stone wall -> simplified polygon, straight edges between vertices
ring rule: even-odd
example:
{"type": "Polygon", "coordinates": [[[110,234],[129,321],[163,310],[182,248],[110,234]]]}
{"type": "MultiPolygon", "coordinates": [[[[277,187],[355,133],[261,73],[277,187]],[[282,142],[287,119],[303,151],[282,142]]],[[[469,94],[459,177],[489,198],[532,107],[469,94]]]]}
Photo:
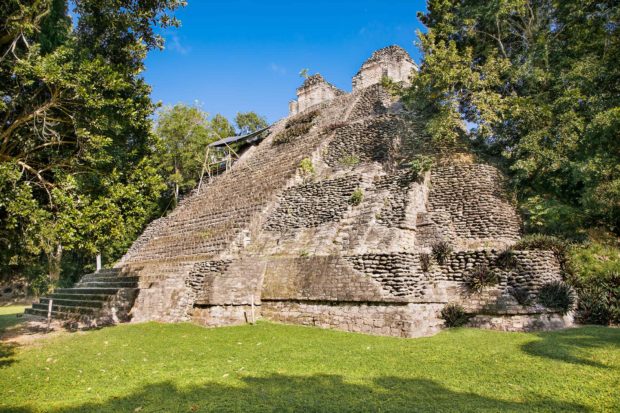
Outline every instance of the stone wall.
{"type": "Polygon", "coordinates": [[[517,287],[526,289],[534,299],[543,284],[562,280],[559,264],[551,251],[514,251],[515,268],[503,268],[498,260],[500,252],[493,250],[481,250],[477,251],[460,251],[449,254],[440,265],[435,258],[431,258],[430,266],[426,270],[422,265],[420,257],[422,253],[365,254],[345,257],[356,270],[371,277],[380,283],[384,291],[391,296],[406,297],[411,301],[448,302],[458,300],[467,304],[472,295],[467,292],[465,282],[468,275],[478,267],[485,267],[498,274],[499,281],[493,289],[499,294],[490,294],[483,298],[477,297],[480,305],[471,307],[472,311],[494,305],[498,295],[510,295],[510,289],[517,287]],[[444,290],[437,290],[436,285],[443,282],[449,282],[454,284],[443,284],[444,290]]]}
{"type": "Polygon", "coordinates": [[[264,301],[261,310],[263,318],[273,321],[279,322],[338,329],[353,332],[401,337],[418,337],[436,334],[440,329],[443,321],[438,318],[441,306],[434,304],[416,304],[398,303],[394,304],[376,303],[324,302],[264,301]]]}
{"type": "Polygon", "coordinates": [[[23,278],[17,278],[5,281],[0,283],[0,304],[9,303],[29,302],[28,297],[27,299],[29,285],[27,279],[23,278]]]}
{"type": "Polygon", "coordinates": [[[507,197],[501,173],[491,166],[476,164],[441,164],[418,178],[405,166],[414,154],[433,154],[421,132],[424,126],[417,117],[406,113],[378,83],[377,70],[400,68],[400,81],[411,60],[394,48],[377,54],[362,67],[353,93],[346,96],[318,76],[310,77],[299,90],[300,100],[291,107],[302,112],[310,107],[317,113],[293,140],[275,143],[273,138],[285,129],[286,119],[273,126],[265,140],[245,153],[230,170],[206,183],[201,190],[188,196],[170,215],[152,223],[119,264],[125,271],[140,276],[140,291],[132,312],[135,321],[153,320],[166,321],[192,320],[204,325],[223,325],[249,322],[251,314],[271,320],[370,333],[409,337],[432,334],[440,328],[439,311],[448,302],[458,302],[475,315],[471,325],[504,329],[542,325],[559,326],[557,317],[538,305],[520,306],[511,294],[512,287],[526,288],[533,299],[544,282],[561,279],[559,266],[551,252],[517,251],[514,268],[502,268],[498,262],[499,251],[519,239],[520,223],[515,209],[507,197]],[[498,273],[499,283],[480,292],[468,291],[465,280],[470,273],[481,266],[498,273]],[[434,242],[449,241],[455,249],[441,264],[433,259],[428,268],[423,268],[421,254],[429,253],[434,242]],[[315,170],[311,177],[299,170],[301,160],[312,159],[315,170]],[[360,205],[351,205],[351,194],[358,188],[364,191],[360,205]]]}
{"type": "Polygon", "coordinates": [[[520,332],[555,330],[571,327],[574,321],[572,315],[562,315],[555,313],[541,313],[537,314],[503,315],[477,315],[469,321],[468,326],[472,327],[503,331],[520,332]]]}
{"type": "Polygon", "coordinates": [[[324,102],[330,101],[336,97],[344,94],[345,93],[329,83],[318,73],[307,78],[301,87],[297,89],[297,94],[298,98],[296,102],[291,102],[289,106],[290,115],[294,115],[324,102]]]}
{"type": "Polygon", "coordinates": [[[370,302],[395,302],[402,301],[395,297],[389,297],[381,290],[381,285],[368,276],[355,271],[347,261],[337,256],[311,256],[309,257],[273,257],[265,258],[265,270],[262,287],[261,301],[284,301],[288,300],[309,301],[347,301],[370,302]]]}
{"type": "Polygon", "coordinates": [[[325,223],[339,221],[351,205],[351,196],[358,187],[360,180],[357,176],[345,176],[340,178],[304,184],[287,189],[282,196],[278,208],[268,219],[266,229],[272,231],[281,231],[293,229],[314,227],[325,223]]]}
{"type": "Polygon", "coordinates": [[[372,115],[377,116],[387,114],[394,100],[392,96],[380,85],[374,85],[358,91],[359,97],[351,112],[349,119],[352,121],[362,119],[372,115]]]}
{"type": "Polygon", "coordinates": [[[185,280],[196,263],[195,261],[182,260],[168,260],[160,262],[134,263],[126,265],[123,269],[127,274],[140,276],[139,291],[131,311],[132,321],[136,322],[149,321],[173,322],[180,321],[185,321],[189,319],[187,312],[189,307],[194,303],[190,302],[192,294],[185,280]]]}
{"type": "Polygon", "coordinates": [[[404,169],[393,173],[376,178],[373,190],[378,191],[385,191],[386,195],[384,198],[383,205],[377,217],[377,222],[388,227],[398,227],[406,218],[406,212],[411,184],[419,180],[417,176],[408,169],[404,169]]]}
{"type": "Polygon", "coordinates": [[[485,242],[512,243],[519,239],[521,223],[514,206],[507,200],[503,176],[497,169],[489,165],[480,164],[438,166],[431,171],[430,190],[427,211],[421,213],[418,219],[418,226],[424,228],[420,233],[420,246],[429,246],[441,239],[447,241],[458,247],[476,247],[485,246],[485,242]],[[470,245],[472,241],[478,245],[470,245]]]}
{"type": "Polygon", "coordinates": [[[353,160],[360,162],[377,162],[384,163],[389,161],[397,149],[405,129],[404,120],[392,115],[384,115],[350,124],[335,131],[334,136],[327,147],[323,160],[332,167],[340,167],[345,166],[353,160]]]}
{"type": "Polygon", "coordinates": [[[359,90],[381,82],[385,76],[396,82],[404,82],[408,84],[412,71],[417,70],[417,67],[407,52],[403,49],[397,46],[390,46],[374,52],[372,56],[363,64],[360,70],[353,79],[353,90],[359,90]]]}

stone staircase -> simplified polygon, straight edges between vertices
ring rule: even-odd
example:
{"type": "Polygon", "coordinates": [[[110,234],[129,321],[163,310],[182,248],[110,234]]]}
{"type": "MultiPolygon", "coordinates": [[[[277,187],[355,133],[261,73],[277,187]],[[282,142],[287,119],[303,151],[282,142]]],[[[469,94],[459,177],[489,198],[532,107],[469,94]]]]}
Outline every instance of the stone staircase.
{"type": "Polygon", "coordinates": [[[131,308],[138,292],[138,285],[139,277],[122,275],[120,269],[106,269],[98,272],[86,275],[72,288],[59,288],[49,295],[40,299],[39,303],[34,303],[32,308],[26,309],[25,314],[47,317],[49,302],[52,299],[52,319],[73,320],[88,326],[101,325],[129,321],[131,308]]]}

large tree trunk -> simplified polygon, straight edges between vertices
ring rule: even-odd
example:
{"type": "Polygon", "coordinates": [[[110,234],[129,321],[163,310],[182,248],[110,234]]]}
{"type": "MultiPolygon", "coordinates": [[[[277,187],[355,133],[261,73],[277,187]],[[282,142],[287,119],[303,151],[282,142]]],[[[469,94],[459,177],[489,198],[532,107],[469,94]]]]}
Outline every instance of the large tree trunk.
{"type": "Polygon", "coordinates": [[[50,281],[55,284],[59,281],[61,273],[61,265],[62,255],[63,249],[61,244],[58,244],[55,251],[50,252],[48,255],[48,273],[50,281]]]}

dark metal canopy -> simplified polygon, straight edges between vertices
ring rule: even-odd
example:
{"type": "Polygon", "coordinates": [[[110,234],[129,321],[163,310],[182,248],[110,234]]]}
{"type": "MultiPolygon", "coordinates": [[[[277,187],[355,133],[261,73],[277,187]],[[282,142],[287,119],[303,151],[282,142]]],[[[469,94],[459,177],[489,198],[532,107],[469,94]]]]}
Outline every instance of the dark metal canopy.
{"type": "Polygon", "coordinates": [[[219,140],[208,145],[210,147],[216,148],[220,148],[225,147],[233,143],[241,142],[242,143],[253,143],[263,139],[262,133],[269,129],[269,126],[247,135],[237,136],[230,137],[219,140]]]}

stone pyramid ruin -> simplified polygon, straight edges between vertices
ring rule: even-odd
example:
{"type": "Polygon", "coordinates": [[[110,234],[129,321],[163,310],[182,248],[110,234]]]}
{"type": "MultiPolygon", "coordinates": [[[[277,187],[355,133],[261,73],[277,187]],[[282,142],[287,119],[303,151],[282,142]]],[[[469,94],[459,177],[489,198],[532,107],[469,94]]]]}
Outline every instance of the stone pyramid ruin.
{"type": "Polygon", "coordinates": [[[290,103],[290,115],[273,125],[263,139],[249,146],[228,171],[213,177],[166,216],[151,223],[114,268],[86,276],[74,288],[58,290],[28,312],[46,315],[49,297],[54,300],[54,316],[61,318],[79,314],[96,322],[191,321],[209,326],[238,324],[260,319],[384,335],[411,337],[434,334],[444,325],[439,312],[449,303],[461,304],[472,316],[468,325],[505,330],[524,330],[566,327],[571,318],[537,305],[520,305],[512,294],[515,288],[525,289],[533,298],[544,283],[560,279],[560,266],[551,251],[511,251],[511,266],[502,265],[502,251],[520,239],[520,218],[505,192],[503,175],[493,166],[477,162],[467,153],[437,162],[427,173],[415,173],[408,163],[417,155],[435,153],[423,131],[423,120],[409,112],[380,85],[385,76],[396,82],[407,82],[416,65],[404,49],[392,46],[375,52],[353,79],[352,93],[344,93],[317,74],[309,77],[297,91],[298,100],[290,103]],[[498,283],[474,292],[467,285],[467,279],[476,271],[494,272],[498,283]]]}

